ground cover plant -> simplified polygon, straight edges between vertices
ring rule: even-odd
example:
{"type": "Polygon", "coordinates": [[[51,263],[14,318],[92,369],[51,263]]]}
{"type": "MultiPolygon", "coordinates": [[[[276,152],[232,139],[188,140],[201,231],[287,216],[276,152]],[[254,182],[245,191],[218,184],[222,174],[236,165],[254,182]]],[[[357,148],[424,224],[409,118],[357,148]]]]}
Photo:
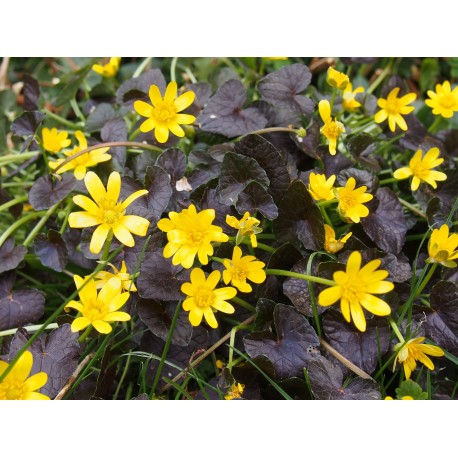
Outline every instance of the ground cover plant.
{"type": "Polygon", "coordinates": [[[178,400],[293,399],[392,399],[399,400],[456,399],[458,384],[458,236],[456,232],[458,209],[458,86],[458,59],[450,58],[109,58],[4,58],[0,66],[0,399],[174,399],[178,400]]]}

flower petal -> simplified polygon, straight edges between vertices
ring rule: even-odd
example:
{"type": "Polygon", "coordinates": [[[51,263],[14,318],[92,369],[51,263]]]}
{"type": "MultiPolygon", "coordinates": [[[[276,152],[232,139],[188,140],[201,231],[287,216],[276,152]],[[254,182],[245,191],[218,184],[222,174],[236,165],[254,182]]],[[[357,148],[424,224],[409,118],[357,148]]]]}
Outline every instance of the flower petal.
{"type": "Polygon", "coordinates": [[[135,242],[132,236],[132,235],[126,227],[120,224],[117,224],[113,229],[114,236],[122,243],[127,246],[132,248],[135,244],[135,242]]]}
{"type": "Polygon", "coordinates": [[[24,387],[29,391],[35,391],[41,388],[46,384],[48,379],[48,375],[44,372],[40,372],[36,374],[27,379],[24,383],[24,387]]]}
{"type": "Polygon", "coordinates": [[[78,332],[85,328],[90,324],[91,324],[89,320],[85,317],[78,317],[72,322],[71,327],[71,331],[74,332],[78,332]]]}
{"type": "Polygon", "coordinates": [[[203,309],[199,307],[194,307],[196,308],[191,309],[189,315],[189,319],[190,323],[194,326],[199,326],[202,320],[203,314],[203,309]]]}
{"type": "Polygon", "coordinates": [[[112,330],[112,328],[110,324],[104,321],[101,320],[97,320],[92,323],[94,327],[99,333],[104,334],[109,334],[112,330]]]}
{"type": "Polygon", "coordinates": [[[139,236],[145,236],[147,232],[150,222],[146,219],[142,217],[133,215],[127,215],[122,218],[121,223],[132,233],[139,236]]]}
{"type": "Polygon", "coordinates": [[[77,205],[82,208],[89,213],[94,216],[98,214],[100,210],[98,206],[96,205],[94,201],[83,195],[77,195],[73,197],[73,202],[77,205]]]}
{"type": "Polygon", "coordinates": [[[318,299],[319,305],[324,306],[329,306],[333,304],[339,300],[342,296],[342,290],[340,286],[332,286],[334,287],[327,288],[320,293],[318,299]]]}
{"type": "Polygon", "coordinates": [[[119,173],[117,172],[112,172],[109,177],[107,185],[107,189],[106,194],[107,199],[117,202],[118,201],[121,187],[121,177],[119,173]]]}
{"type": "Polygon", "coordinates": [[[89,193],[93,199],[96,203],[106,200],[107,197],[105,188],[102,182],[96,173],[91,171],[86,174],[84,181],[87,189],[89,193]]]}
{"type": "Polygon", "coordinates": [[[134,108],[136,112],[142,116],[149,118],[153,116],[154,110],[152,106],[144,101],[139,100],[134,102],[134,108]]]}
{"type": "Polygon", "coordinates": [[[100,224],[95,230],[92,236],[89,249],[90,249],[91,253],[98,254],[101,250],[104,244],[110,230],[110,226],[106,224],[100,224]]]}
{"type": "Polygon", "coordinates": [[[218,327],[218,324],[213,312],[211,308],[209,306],[208,308],[204,309],[204,314],[206,322],[208,323],[210,327],[214,328],[214,329],[218,327]]]}
{"type": "Polygon", "coordinates": [[[68,221],[70,228],[82,228],[89,227],[101,224],[100,218],[91,214],[87,212],[72,212],[69,216],[68,221]]]}
{"type": "MultiPolygon", "coordinates": [[[[174,101],[174,105],[177,113],[181,112],[182,111],[191,105],[194,101],[195,97],[195,93],[192,91],[187,91],[181,95],[174,101]]],[[[195,118],[192,116],[194,118],[191,122],[183,122],[176,120],[181,124],[189,124],[193,122],[194,122],[195,118]]],[[[182,115],[185,116],[190,116],[192,115],[182,115]]]]}

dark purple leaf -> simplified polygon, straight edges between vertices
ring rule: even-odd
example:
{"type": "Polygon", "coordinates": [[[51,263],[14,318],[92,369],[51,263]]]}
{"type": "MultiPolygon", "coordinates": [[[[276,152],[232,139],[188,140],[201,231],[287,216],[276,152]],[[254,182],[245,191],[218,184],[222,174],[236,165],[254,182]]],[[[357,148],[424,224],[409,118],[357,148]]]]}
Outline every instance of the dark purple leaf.
{"type": "Polygon", "coordinates": [[[302,242],[303,246],[307,249],[314,250],[318,250],[322,249],[324,242],[324,222],[320,211],[314,202],[304,183],[299,180],[293,181],[279,206],[279,215],[273,224],[275,234],[279,242],[287,242],[294,243],[298,240],[302,242]]]}
{"type": "Polygon", "coordinates": [[[27,253],[27,249],[23,246],[15,246],[14,239],[10,236],[3,244],[0,248],[0,274],[7,271],[15,269],[22,261],[27,253]]]}
{"type": "Polygon", "coordinates": [[[239,213],[243,214],[247,211],[253,215],[258,212],[270,220],[276,219],[278,215],[278,209],[274,202],[272,196],[258,183],[252,180],[240,193],[236,204],[236,208],[239,213]]]}
{"type": "Polygon", "coordinates": [[[86,121],[85,130],[88,132],[100,131],[107,122],[117,117],[118,116],[112,105],[108,103],[102,103],[98,104],[89,115],[86,121]]]}
{"type": "Polygon", "coordinates": [[[190,271],[187,269],[183,270],[181,266],[173,266],[171,260],[163,257],[162,252],[146,253],[141,265],[140,274],[137,281],[137,286],[140,297],[148,299],[165,300],[179,300],[184,298],[184,294],[181,291],[181,285],[189,280],[190,271]]]}
{"type": "Polygon", "coordinates": [[[366,170],[362,170],[354,168],[347,168],[337,173],[337,184],[344,186],[350,177],[355,178],[356,183],[355,188],[358,188],[362,186],[366,186],[367,188],[366,192],[373,194],[375,193],[378,187],[378,178],[374,175],[366,170]]]}
{"type": "Polygon", "coordinates": [[[270,184],[268,189],[277,204],[284,195],[288,188],[290,183],[290,176],[284,161],[280,155],[279,151],[269,142],[259,135],[248,135],[235,145],[235,152],[244,156],[254,158],[264,170],[270,180],[270,184]]]}
{"type": "Polygon", "coordinates": [[[308,363],[308,374],[313,393],[316,399],[323,400],[380,400],[381,396],[378,385],[374,381],[364,379],[357,377],[344,387],[342,386],[343,382],[343,374],[339,366],[333,364],[323,356],[319,356],[308,363]]]}
{"type": "Polygon", "coordinates": [[[24,85],[22,91],[24,98],[24,110],[31,111],[38,110],[38,103],[40,92],[38,81],[30,75],[25,75],[23,78],[24,85]]]}
{"type": "MultiPolygon", "coordinates": [[[[312,318],[314,315],[308,286],[308,282],[297,278],[286,278],[283,284],[283,293],[289,298],[296,309],[301,313],[312,318]]],[[[292,267],[291,271],[303,274],[307,274],[307,266],[308,260],[307,258],[303,258],[292,267]]],[[[316,307],[319,314],[323,313],[329,307],[322,307],[317,303],[316,307]]],[[[313,275],[317,275],[318,266],[316,267],[317,263],[315,263],[311,273],[313,275]]],[[[318,285],[315,284],[315,295],[318,296],[317,287],[318,285]]]]}
{"type": "MultiPolygon", "coordinates": [[[[171,324],[171,316],[175,312],[172,307],[165,307],[158,301],[141,299],[137,303],[137,311],[141,320],[153,334],[160,338],[165,342],[167,340],[171,324]]],[[[172,344],[185,347],[189,345],[192,336],[193,328],[189,321],[188,312],[180,311],[180,313],[172,337],[172,344]]]]}
{"type": "Polygon", "coordinates": [[[169,148],[164,151],[156,160],[156,166],[160,167],[171,176],[171,182],[172,186],[184,176],[186,171],[186,157],[184,153],[180,149],[176,148],[169,148]]]}
{"type": "Polygon", "coordinates": [[[377,209],[369,214],[369,216],[361,220],[362,227],[365,232],[378,247],[387,252],[397,254],[400,252],[404,244],[407,226],[402,207],[393,191],[388,188],[379,188],[375,195],[379,203],[377,209]]]}
{"type": "Polygon", "coordinates": [[[225,154],[221,169],[221,174],[216,191],[220,202],[227,205],[235,205],[240,193],[250,182],[255,181],[265,189],[267,189],[270,183],[266,173],[261,167],[255,159],[243,156],[239,154],[229,152],[225,154]]]}
{"type": "Polygon", "coordinates": [[[117,102],[120,104],[125,104],[128,108],[133,109],[133,103],[137,100],[142,100],[151,104],[148,94],[150,86],[154,84],[154,85],[158,86],[162,94],[165,94],[166,82],[161,70],[157,69],[153,69],[135,78],[133,78],[124,82],[117,90],[117,102]]]}
{"type": "Polygon", "coordinates": [[[294,64],[283,67],[279,70],[269,74],[260,80],[258,84],[258,88],[263,99],[274,105],[282,108],[286,108],[294,112],[310,115],[313,111],[314,105],[310,98],[298,94],[304,91],[309,85],[311,81],[312,75],[308,67],[302,64],[294,64]]]}
{"type": "Polygon", "coordinates": [[[195,98],[193,103],[186,111],[187,114],[191,114],[197,116],[209,99],[211,97],[212,91],[210,84],[202,82],[199,82],[186,86],[186,91],[191,91],[195,93],[195,98]]]}
{"type": "Polygon", "coordinates": [[[13,121],[11,125],[11,130],[14,136],[33,136],[39,127],[45,116],[45,114],[38,111],[26,111],[13,121]]]}
{"type": "MultiPolygon", "coordinates": [[[[127,141],[127,128],[125,120],[121,118],[116,118],[110,120],[103,125],[101,132],[101,137],[104,142],[116,142],[127,141]]],[[[112,158],[116,159],[121,169],[124,167],[126,160],[126,146],[118,146],[116,147],[111,147],[108,153],[112,155],[112,158]]]]}
{"type": "Polygon", "coordinates": [[[68,252],[64,241],[60,233],[54,230],[49,230],[47,236],[44,234],[38,234],[35,239],[34,243],[35,247],[35,251],[43,265],[61,273],[68,262],[68,252]]]}
{"type": "Polygon", "coordinates": [[[35,210],[42,210],[47,209],[54,205],[66,197],[73,189],[75,184],[75,180],[72,174],[64,174],[61,179],[56,179],[54,182],[49,175],[45,175],[39,178],[33,185],[29,192],[29,201],[35,210]]]}
{"type": "Polygon", "coordinates": [[[200,124],[202,130],[209,132],[218,133],[230,138],[235,137],[264,128],[266,126],[267,120],[260,112],[257,108],[251,107],[243,109],[246,99],[246,92],[242,83],[237,80],[230,80],[223,84],[218,91],[209,101],[199,116],[197,120],[200,124]]]}
{"type": "Polygon", "coordinates": [[[9,329],[22,326],[29,324],[34,324],[42,317],[44,310],[45,297],[43,293],[35,289],[29,288],[14,291],[0,298],[0,330],[9,329]]]}
{"type": "Polygon", "coordinates": [[[332,347],[364,371],[369,374],[373,372],[384,355],[388,351],[390,342],[390,330],[387,320],[382,318],[367,319],[367,328],[365,332],[358,332],[352,324],[345,321],[342,314],[335,309],[331,309],[323,318],[323,330],[332,347]]]}
{"type": "Polygon", "coordinates": [[[376,149],[376,145],[373,137],[366,133],[362,133],[358,134],[349,135],[346,139],[346,147],[351,154],[358,162],[362,167],[366,168],[370,171],[376,173],[380,173],[380,165],[373,155],[376,149]]]}
{"type": "Polygon", "coordinates": [[[423,326],[426,336],[438,345],[458,356],[458,287],[455,283],[447,281],[440,281],[432,287],[430,298],[431,308],[418,308],[415,317],[418,321],[424,322],[423,326]]]}
{"type": "Polygon", "coordinates": [[[148,207],[151,211],[154,217],[159,218],[167,207],[172,196],[173,192],[170,182],[170,175],[159,166],[153,166],[147,168],[145,176],[145,187],[148,191],[147,199],[148,207]]]}
{"type": "Polygon", "coordinates": [[[274,365],[277,377],[283,379],[301,375],[304,368],[318,353],[317,347],[320,345],[319,340],[312,326],[308,323],[307,319],[295,311],[294,308],[285,305],[279,304],[275,307],[274,314],[274,320],[277,337],[272,333],[267,331],[255,332],[244,337],[245,350],[251,358],[261,355],[266,356],[274,365]]]}
{"type": "MultiPolygon", "coordinates": [[[[80,349],[78,341],[78,334],[71,331],[69,324],[65,324],[47,334],[45,333],[41,334],[38,338],[28,349],[33,355],[33,366],[31,374],[43,371],[48,375],[48,380],[45,386],[39,391],[53,399],[63,387],[75,370],[77,366],[80,349]]],[[[10,359],[22,348],[30,336],[23,330],[18,330],[11,344],[10,353],[10,359]]]]}

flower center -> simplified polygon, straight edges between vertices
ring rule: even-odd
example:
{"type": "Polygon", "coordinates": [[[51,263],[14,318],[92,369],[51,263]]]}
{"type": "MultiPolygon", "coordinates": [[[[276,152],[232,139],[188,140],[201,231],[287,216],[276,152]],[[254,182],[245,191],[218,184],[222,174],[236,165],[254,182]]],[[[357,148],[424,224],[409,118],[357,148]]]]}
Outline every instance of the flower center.
{"type": "Polygon", "coordinates": [[[400,114],[401,108],[402,108],[402,104],[400,103],[400,99],[396,98],[395,98],[391,100],[387,100],[385,110],[388,114],[389,115],[395,115],[400,114]]]}
{"type": "Polygon", "coordinates": [[[345,127],[344,129],[343,124],[338,121],[329,121],[321,128],[322,132],[328,139],[333,138],[337,139],[337,138],[341,133],[345,132],[345,127]]]}
{"type": "Polygon", "coordinates": [[[195,297],[195,301],[199,308],[205,309],[212,306],[212,305],[214,301],[214,295],[212,291],[205,288],[200,288],[195,297]]]}
{"type": "Polygon", "coordinates": [[[108,210],[104,212],[103,218],[103,222],[111,226],[115,225],[121,215],[117,212],[113,210],[108,210]]]}
{"type": "Polygon", "coordinates": [[[200,244],[204,238],[207,232],[203,231],[196,230],[189,233],[189,239],[191,243],[191,244],[196,245],[200,244]]]}
{"type": "Polygon", "coordinates": [[[345,284],[341,285],[342,291],[342,296],[350,302],[350,303],[355,302],[359,302],[359,298],[360,294],[364,291],[364,287],[359,278],[347,277],[345,284]]]}
{"type": "Polygon", "coordinates": [[[99,301],[95,301],[88,304],[90,305],[85,308],[83,315],[91,322],[102,319],[106,314],[106,310],[105,304],[104,304],[99,301]]]}
{"type": "Polygon", "coordinates": [[[427,168],[420,162],[411,168],[413,175],[418,177],[419,179],[423,179],[423,180],[428,177],[430,173],[430,169],[427,168]]]}
{"type": "Polygon", "coordinates": [[[237,267],[232,269],[232,276],[234,280],[244,283],[242,282],[246,282],[247,274],[247,270],[242,267],[237,267]]]}
{"type": "Polygon", "coordinates": [[[440,105],[441,105],[446,108],[452,108],[455,104],[455,99],[450,93],[449,95],[445,95],[441,97],[440,101],[440,105]]]}
{"type": "Polygon", "coordinates": [[[175,111],[173,106],[170,106],[165,104],[155,109],[154,116],[160,121],[166,123],[171,120],[176,116],[176,111],[175,111]]]}
{"type": "Polygon", "coordinates": [[[339,195],[339,207],[344,211],[354,207],[358,204],[358,202],[356,198],[352,193],[347,193],[349,194],[339,195]]]}
{"type": "Polygon", "coordinates": [[[28,391],[24,383],[13,379],[14,380],[4,380],[0,385],[0,400],[21,400],[25,399],[28,391]]]}

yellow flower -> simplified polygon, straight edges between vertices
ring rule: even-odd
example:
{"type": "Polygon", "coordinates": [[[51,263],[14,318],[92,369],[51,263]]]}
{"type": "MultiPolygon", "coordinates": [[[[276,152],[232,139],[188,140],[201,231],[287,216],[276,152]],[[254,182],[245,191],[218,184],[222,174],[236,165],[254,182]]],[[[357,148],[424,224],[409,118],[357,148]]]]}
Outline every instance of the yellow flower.
{"type": "Polygon", "coordinates": [[[433,229],[428,245],[428,249],[429,257],[426,262],[433,263],[438,263],[446,267],[453,268],[457,266],[457,263],[453,260],[458,258],[458,234],[454,233],[449,236],[449,228],[445,223],[438,229],[433,229]]]}
{"type": "Polygon", "coordinates": [[[232,261],[226,258],[223,262],[226,269],[223,273],[223,279],[225,284],[231,284],[242,292],[247,293],[252,292],[252,287],[247,282],[248,279],[254,283],[260,284],[266,280],[266,274],[264,270],[265,263],[257,260],[255,256],[242,256],[242,251],[238,246],[234,246],[232,261]]]}
{"type": "MultiPolygon", "coordinates": [[[[29,375],[33,365],[33,354],[29,351],[25,351],[19,358],[16,363],[0,384],[0,400],[50,400],[49,396],[36,392],[47,383],[48,375],[44,372],[37,373],[30,377],[29,375]]],[[[0,377],[5,371],[10,364],[0,360],[0,377]]]]}
{"type": "Polygon", "coordinates": [[[332,120],[331,113],[330,103],[326,100],[321,100],[319,103],[319,112],[322,119],[325,124],[319,131],[329,140],[329,151],[331,155],[336,155],[336,150],[338,137],[343,133],[345,133],[345,129],[344,125],[340,121],[332,120]]]}
{"type": "Polygon", "coordinates": [[[422,158],[422,150],[418,150],[409,162],[409,167],[403,167],[394,171],[393,176],[397,179],[406,179],[413,175],[411,186],[411,190],[415,191],[418,189],[421,182],[425,182],[429,184],[435,189],[437,186],[436,181],[443,181],[447,179],[447,175],[445,173],[433,170],[431,170],[441,164],[444,160],[443,158],[438,158],[440,152],[438,147],[431,148],[422,158]]]}
{"type": "Polygon", "coordinates": [[[102,288],[111,278],[120,278],[122,290],[130,292],[136,292],[137,289],[132,279],[132,275],[127,272],[125,261],[122,261],[121,269],[119,270],[112,264],[108,263],[111,267],[115,273],[113,273],[106,271],[100,271],[95,275],[96,287],[98,289],[102,288]]]}
{"type": "Polygon", "coordinates": [[[198,214],[195,207],[192,203],[188,209],[184,209],[179,213],[173,212],[169,212],[169,218],[163,218],[158,222],[157,227],[161,230],[167,233],[168,244],[164,248],[163,254],[165,258],[169,258],[173,256],[172,264],[177,265],[181,264],[184,268],[189,268],[193,265],[196,253],[201,264],[205,265],[208,264],[208,256],[213,255],[213,249],[212,242],[228,242],[228,236],[222,232],[222,228],[211,224],[215,217],[215,210],[211,209],[202,210],[198,214]]]}
{"type": "Polygon", "coordinates": [[[349,83],[349,77],[345,74],[336,70],[332,67],[329,67],[327,71],[327,82],[329,85],[338,89],[345,89],[349,83]]]}
{"type": "Polygon", "coordinates": [[[384,301],[372,294],[383,294],[393,290],[394,284],[387,281],[383,281],[388,275],[387,270],[377,270],[382,261],[378,259],[371,261],[361,268],[361,264],[362,258],[360,253],[356,251],[351,253],[347,261],[346,272],[338,271],[333,274],[333,279],[336,285],[322,291],[319,296],[318,301],[321,306],[329,306],[340,300],[340,304],[343,316],[348,323],[352,318],[358,330],[364,332],[366,329],[366,322],[363,307],[374,315],[385,316],[389,315],[391,311],[390,306],[384,301]]]}
{"type": "MultiPolygon", "coordinates": [[[[109,147],[104,147],[87,152],[69,162],[60,168],[57,172],[59,174],[74,169],[74,175],[77,180],[81,180],[85,178],[87,168],[95,166],[99,163],[111,160],[111,154],[105,154],[109,149],[109,147]]],[[[79,142],[79,146],[74,147],[72,151],[65,152],[64,154],[69,157],[87,148],[88,146],[86,139],[81,131],[76,131],[75,135],[79,142]]],[[[49,161],[49,167],[53,169],[57,168],[65,159],[59,159],[56,161],[49,161]]]]}
{"type": "Polygon", "coordinates": [[[414,107],[408,105],[416,99],[416,93],[409,93],[399,99],[397,96],[400,88],[396,86],[388,95],[387,99],[379,98],[377,103],[381,110],[376,113],[374,119],[376,123],[381,123],[388,118],[389,129],[394,133],[397,125],[403,130],[407,131],[407,125],[404,119],[401,115],[405,115],[414,111],[414,107]]]}
{"type": "Polygon", "coordinates": [[[131,294],[127,292],[122,293],[121,282],[117,277],[111,278],[102,288],[98,294],[94,279],[83,278],[74,274],[74,280],[79,293],[80,302],[72,300],[65,306],[65,311],[68,312],[70,308],[76,309],[82,316],[76,318],[72,323],[71,328],[72,332],[78,332],[92,324],[98,332],[106,335],[112,331],[111,322],[128,321],[132,318],[128,313],[118,311],[126,302],[131,294]],[[87,281],[83,288],[82,286],[87,281]]]}
{"type": "Polygon", "coordinates": [[[350,232],[343,237],[339,239],[335,240],[335,232],[331,226],[325,224],[325,240],[324,247],[327,252],[332,254],[336,253],[341,250],[344,246],[346,242],[351,236],[353,232],[350,232]]]}
{"type": "Polygon", "coordinates": [[[226,287],[215,289],[221,277],[220,271],[214,271],[206,278],[205,273],[199,268],[194,268],[190,274],[191,283],[187,282],[182,285],[181,291],[188,296],[183,303],[183,309],[189,312],[189,321],[194,326],[199,326],[204,316],[206,321],[212,328],[217,328],[218,324],[214,315],[214,311],[220,311],[224,313],[232,314],[235,310],[233,306],[225,301],[236,296],[237,290],[232,287],[226,287]]]}
{"type": "Polygon", "coordinates": [[[101,75],[104,77],[112,77],[116,75],[118,71],[121,58],[119,57],[111,57],[108,63],[104,65],[95,64],[92,66],[92,70],[101,75]]]}
{"type": "Polygon", "coordinates": [[[141,132],[148,132],[155,129],[155,135],[156,139],[159,143],[163,143],[167,142],[170,130],[175,135],[183,138],[185,134],[180,125],[192,124],[196,118],[192,115],[179,113],[188,107],[193,103],[195,96],[194,92],[188,90],[176,99],[177,91],[177,83],[173,81],[168,84],[163,100],[160,91],[156,85],[152,85],[149,90],[149,95],[152,105],[142,101],[134,101],[134,107],[135,111],[148,119],[143,122],[140,127],[141,132]]]}
{"type": "MultiPolygon", "coordinates": [[[[414,400],[414,398],[410,396],[406,395],[401,397],[401,400],[414,400]]],[[[384,400],[395,400],[390,396],[386,396],[384,400]]]]}
{"type": "Polygon", "coordinates": [[[120,242],[129,247],[133,247],[135,242],[131,234],[145,236],[150,223],[146,218],[133,215],[125,215],[127,207],[136,199],[148,193],[148,190],[139,190],[130,195],[124,202],[119,199],[121,184],[121,178],[119,172],[112,172],[109,177],[106,191],[101,179],[93,172],[88,172],[84,180],[87,189],[93,200],[83,195],[75,195],[72,201],[86,211],[74,212],[69,215],[69,225],[73,228],[82,228],[94,226],[98,226],[94,232],[90,244],[90,251],[96,254],[100,252],[108,236],[111,231],[120,242]]]}
{"type": "Polygon", "coordinates": [[[240,383],[234,383],[229,389],[226,395],[225,396],[225,400],[232,400],[237,398],[237,399],[241,398],[242,395],[245,387],[245,385],[240,383]]]}
{"type": "Polygon", "coordinates": [[[360,107],[361,105],[355,98],[356,94],[364,92],[364,88],[360,86],[354,90],[352,88],[352,84],[349,82],[343,92],[343,96],[342,105],[343,109],[349,111],[355,110],[355,109],[360,107]]]}
{"type": "Polygon", "coordinates": [[[432,361],[427,355],[439,357],[443,356],[444,354],[443,350],[434,345],[426,344],[422,344],[426,337],[420,337],[412,339],[407,342],[402,342],[395,345],[394,350],[396,353],[399,349],[394,362],[393,371],[398,361],[403,364],[406,379],[410,379],[411,374],[415,369],[417,360],[426,366],[429,370],[434,370],[434,366],[432,361]]]}
{"type": "Polygon", "coordinates": [[[355,177],[350,177],[347,181],[344,187],[336,188],[334,191],[339,202],[338,205],[338,211],[344,221],[349,222],[359,223],[362,217],[367,217],[369,213],[368,208],[362,204],[374,199],[370,193],[365,192],[367,188],[366,186],[362,186],[356,189],[355,190],[356,182],[355,177]]]}
{"type": "Polygon", "coordinates": [[[67,147],[71,144],[71,140],[67,138],[69,133],[65,131],[59,131],[55,128],[50,129],[46,128],[42,128],[42,135],[43,147],[48,151],[54,153],[58,153],[62,149],[67,147]]]}
{"type": "Polygon", "coordinates": [[[250,216],[250,212],[246,212],[240,220],[230,215],[226,215],[226,224],[238,230],[236,238],[236,244],[239,245],[243,240],[244,236],[249,236],[251,243],[252,247],[257,248],[257,243],[256,234],[262,233],[262,228],[259,228],[260,220],[250,216]]]}
{"type": "Polygon", "coordinates": [[[445,83],[436,85],[436,92],[429,90],[427,92],[429,99],[425,99],[425,104],[433,109],[432,113],[435,115],[440,115],[446,118],[450,118],[453,116],[453,112],[458,111],[458,87],[455,87],[452,92],[449,80],[443,82],[445,83]]]}
{"type": "Polygon", "coordinates": [[[309,176],[309,185],[308,190],[312,196],[314,200],[319,201],[326,201],[334,199],[335,197],[333,190],[333,186],[336,179],[336,175],[331,175],[326,181],[326,176],[323,174],[316,174],[312,172],[309,176]]]}

